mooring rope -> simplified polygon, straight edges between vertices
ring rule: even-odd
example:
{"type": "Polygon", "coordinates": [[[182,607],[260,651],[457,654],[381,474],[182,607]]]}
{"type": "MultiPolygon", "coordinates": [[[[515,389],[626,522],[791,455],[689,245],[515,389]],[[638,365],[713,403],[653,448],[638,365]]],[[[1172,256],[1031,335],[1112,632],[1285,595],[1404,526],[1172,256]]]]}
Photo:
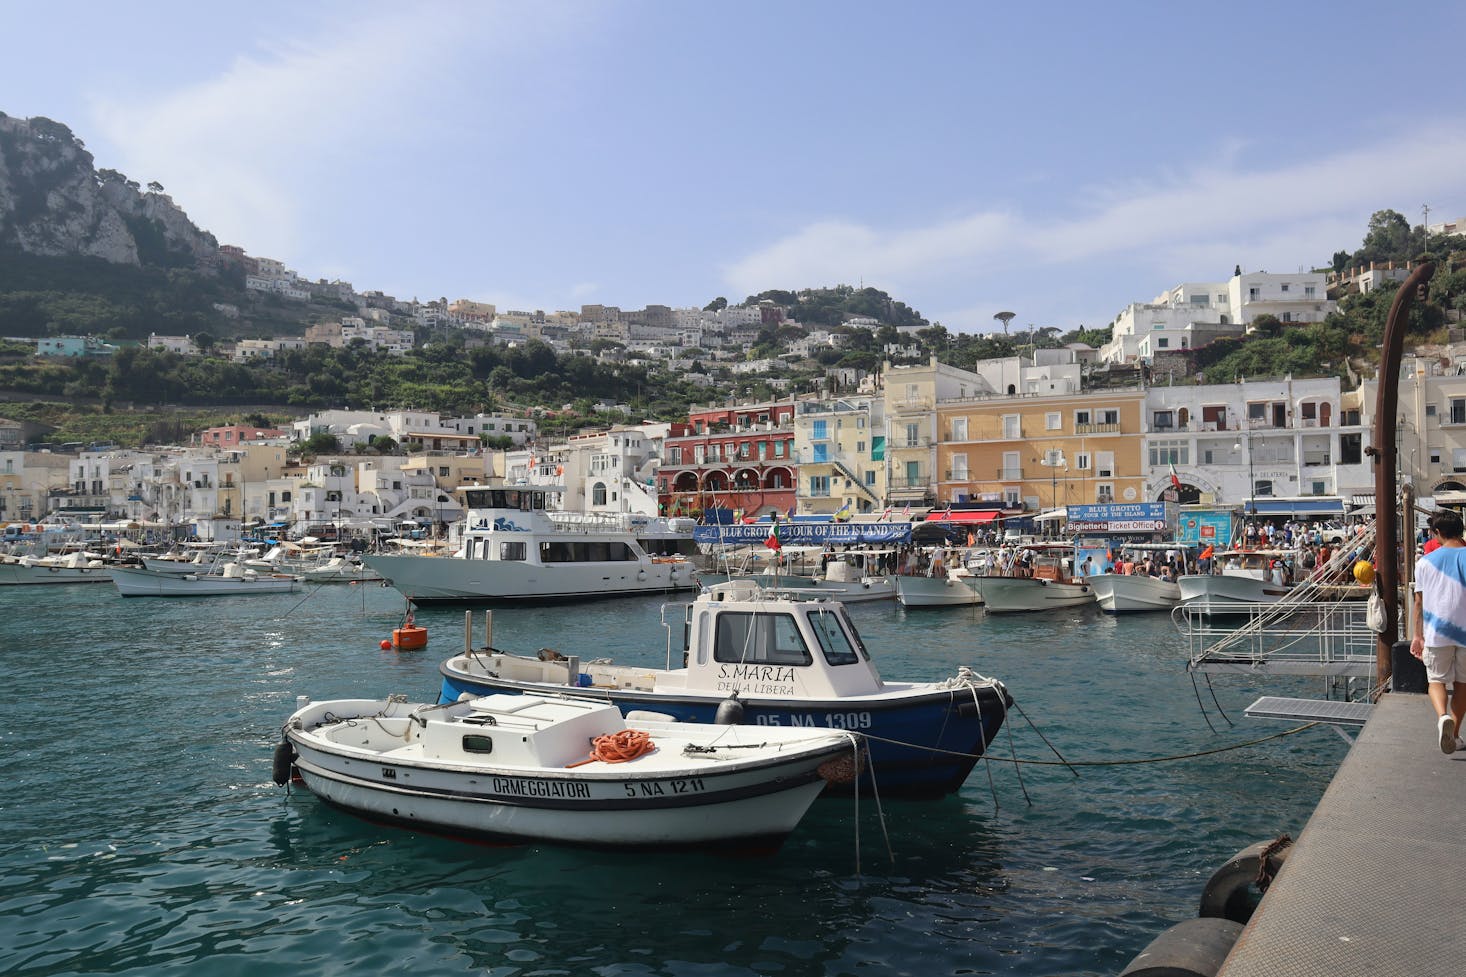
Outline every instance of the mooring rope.
{"type": "Polygon", "coordinates": [[[1167,762],[1203,757],[1245,748],[1298,733],[1323,724],[1318,720],[1289,730],[1244,742],[1202,751],[1158,757],[1121,760],[1069,760],[1062,757],[1058,760],[1047,760],[982,756],[875,736],[867,732],[862,734],[868,739],[913,749],[954,756],[984,759],[1021,765],[1065,766],[1078,777],[1077,767],[1123,766],[1167,762]]]}

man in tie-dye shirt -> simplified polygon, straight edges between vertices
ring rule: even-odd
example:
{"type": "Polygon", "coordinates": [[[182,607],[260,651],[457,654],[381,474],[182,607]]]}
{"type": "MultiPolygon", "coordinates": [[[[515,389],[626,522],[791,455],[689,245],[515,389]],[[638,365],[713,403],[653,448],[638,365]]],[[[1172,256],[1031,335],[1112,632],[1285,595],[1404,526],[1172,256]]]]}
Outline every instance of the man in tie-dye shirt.
{"type": "Polygon", "coordinates": [[[1427,672],[1429,697],[1438,715],[1437,732],[1440,749],[1448,755],[1463,746],[1458,734],[1466,714],[1466,544],[1461,516],[1454,511],[1444,510],[1435,514],[1430,521],[1431,530],[1441,545],[1420,559],[1415,568],[1412,653],[1423,661],[1427,672]],[[1454,686],[1448,707],[1446,687],[1454,686]]]}

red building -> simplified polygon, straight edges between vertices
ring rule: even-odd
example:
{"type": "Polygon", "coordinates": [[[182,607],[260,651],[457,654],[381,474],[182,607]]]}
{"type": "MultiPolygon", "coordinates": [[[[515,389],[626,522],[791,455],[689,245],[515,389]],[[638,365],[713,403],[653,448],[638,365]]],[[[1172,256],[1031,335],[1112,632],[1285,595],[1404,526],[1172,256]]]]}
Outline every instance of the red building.
{"type": "Polygon", "coordinates": [[[664,455],[657,474],[659,501],[662,511],[669,515],[688,515],[719,507],[741,512],[750,517],[773,512],[786,513],[795,504],[798,468],[794,460],[794,401],[691,410],[687,424],[674,424],[664,443],[664,455]]]}
{"type": "Polygon", "coordinates": [[[224,448],[230,448],[246,442],[277,439],[290,436],[291,432],[287,430],[260,428],[242,425],[231,425],[206,429],[198,437],[201,444],[224,448]]]}

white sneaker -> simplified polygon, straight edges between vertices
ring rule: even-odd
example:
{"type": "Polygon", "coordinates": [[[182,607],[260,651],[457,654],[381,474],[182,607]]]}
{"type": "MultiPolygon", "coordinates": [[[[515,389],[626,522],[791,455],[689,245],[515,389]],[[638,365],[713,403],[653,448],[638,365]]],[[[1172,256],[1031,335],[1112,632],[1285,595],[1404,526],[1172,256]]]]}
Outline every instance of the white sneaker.
{"type": "Polygon", "coordinates": [[[1459,751],[1466,750],[1466,740],[1464,740],[1458,735],[1455,742],[1455,751],[1459,751]]]}
{"type": "Polygon", "coordinates": [[[1439,745],[1442,752],[1448,755],[1454,753],[1457,747],[1457,740],[1454,720],[1452,716],[1448,714],[1440,717],[1438,723],[1439,745]]]}

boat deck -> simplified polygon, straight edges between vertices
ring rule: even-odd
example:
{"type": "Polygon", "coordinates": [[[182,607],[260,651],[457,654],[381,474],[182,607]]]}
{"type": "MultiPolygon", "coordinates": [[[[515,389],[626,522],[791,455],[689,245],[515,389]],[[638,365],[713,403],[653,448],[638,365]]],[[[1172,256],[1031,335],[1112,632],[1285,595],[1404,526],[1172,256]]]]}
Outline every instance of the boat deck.
{"type": "Polygon", "coordinates": [[[1435,715],[1425,695],[1392,691],[1379,700],[1288,857],[1287,862],[1219,972],[1219,977],[1314,977],[1321,975],[1441,974],[1456,972],[1466,954],[1466,928],[1462,928],[1461,887],[1466,865],[1466,750],[1447,757],[1434,741],[1435,715]]]}

